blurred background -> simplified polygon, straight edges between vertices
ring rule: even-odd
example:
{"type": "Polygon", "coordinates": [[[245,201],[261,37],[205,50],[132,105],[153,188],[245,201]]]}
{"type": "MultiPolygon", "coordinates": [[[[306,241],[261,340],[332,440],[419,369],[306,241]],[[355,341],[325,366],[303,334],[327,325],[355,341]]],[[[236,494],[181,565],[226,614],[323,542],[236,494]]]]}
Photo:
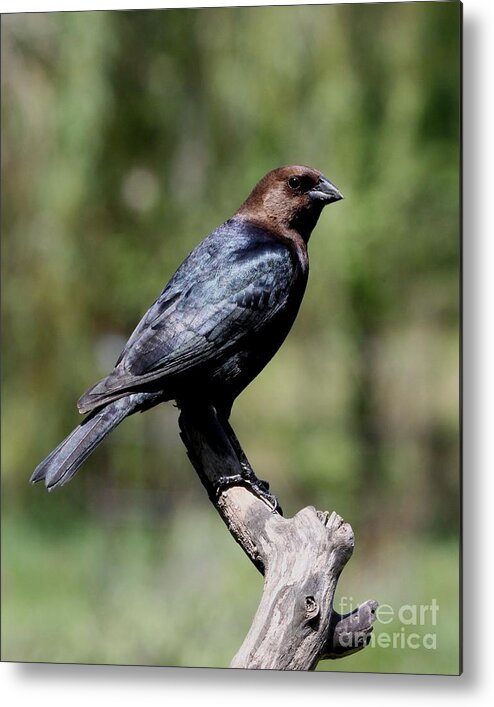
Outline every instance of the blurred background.
{"type": "MultiPolygon", "coordinates": [[[[437,623],[415,626],[420,645],[374,646],[341,661],[320,663],[319,670],[448,673],[458,672],[459,594],[459,3],[359,5],[3,15],[2,20],[2,295],[3,339],[2,398],[2,656],[4,660],[226,666],[246,635],[261,595],[262,579],[223,527],[187,459],[177,432],[177,410],[170,404],[126,420],[91,457],[71,484],[52,495],[27,483],[34,467],[79,421],[75,401],[88,386],[109,371],[131,330],[188,252],[215,227],[233,213],[263,173],[284,163],[303,163],[321,170],[342,189],[346,199],[325,211],[310,242],[311,274],[307,293],[293,331],[277,356],[236,403],[231,421],[258,475],[269,479],[288,516],[309,504],[339,512],[355,529],[356,549],[339,583],[337,606],[373,598],[392,607],[438,604],[437,623]],[[422,645],[429,632],[436,634],[436,647],[422,645]]],[[[374,638],[391,631],[407,636],[413,628],[396,618],[389,624],[377,623],[374,638]]]]}

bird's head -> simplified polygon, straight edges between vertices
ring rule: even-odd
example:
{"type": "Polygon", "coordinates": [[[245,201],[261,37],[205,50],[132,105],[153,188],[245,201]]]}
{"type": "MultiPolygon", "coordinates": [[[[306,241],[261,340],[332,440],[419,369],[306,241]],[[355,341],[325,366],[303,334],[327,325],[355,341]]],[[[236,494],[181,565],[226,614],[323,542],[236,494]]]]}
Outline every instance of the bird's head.
{"type": "Polygon", "coordinates": [[[318,171],[308,167],[295,165],[278,168],[271,171],[260,180],[237,213],[243,217],[261,224],[281,235],[296,231],[307,242],[324,206],[344,198],[337,187],[318,171]]]}

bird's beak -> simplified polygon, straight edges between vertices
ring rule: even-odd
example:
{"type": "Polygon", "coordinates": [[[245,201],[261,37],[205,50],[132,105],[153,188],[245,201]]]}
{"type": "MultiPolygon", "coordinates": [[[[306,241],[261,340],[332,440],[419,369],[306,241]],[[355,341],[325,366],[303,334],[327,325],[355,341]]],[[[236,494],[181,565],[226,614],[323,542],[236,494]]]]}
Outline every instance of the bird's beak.
{"type": "Polygon", "coordinates": [[[343,196],[336,186],[325,177],[321,176],[315,186],[307,193],[312,200],[322,202],[326,205],[340,200],[344,198],[343,196]]]}

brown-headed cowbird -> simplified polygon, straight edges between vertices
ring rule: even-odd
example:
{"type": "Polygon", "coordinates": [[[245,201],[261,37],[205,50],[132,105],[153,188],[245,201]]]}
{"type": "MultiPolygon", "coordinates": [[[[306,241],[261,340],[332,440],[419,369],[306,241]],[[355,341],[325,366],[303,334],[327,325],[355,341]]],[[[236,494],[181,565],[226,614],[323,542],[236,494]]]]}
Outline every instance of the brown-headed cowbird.
{"type": "Polygon", "coordinates": [[[256,186],[237,212],[201,242],[184,261],[131,335],[112,372],[87,391],[78,402],[79,412],[90,414],[34,471],[30,481],[44,480],[49,490],[68,482],[93,450],[125,417],[169,400],[176,400],[179,406],[209,404],[215,407],[219,418],[227,424],[233,401],[267,364],[285,339],[295,319],[305,290],[308,273],[307,242],[324,206],[343,198],[337,188],[318,171],[304,166],[287,166],[270,171],[256,186]]]}

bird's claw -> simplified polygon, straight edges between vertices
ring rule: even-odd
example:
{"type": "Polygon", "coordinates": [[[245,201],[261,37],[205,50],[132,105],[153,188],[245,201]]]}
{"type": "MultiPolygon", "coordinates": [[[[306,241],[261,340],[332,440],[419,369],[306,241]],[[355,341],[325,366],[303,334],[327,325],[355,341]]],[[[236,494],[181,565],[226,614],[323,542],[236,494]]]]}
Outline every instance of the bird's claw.
{"type": "MultiPolygon", "coordinates": [[[[217,500],[225,490],[234,486],[243,486],[249,489],[262,501],[268,506],[271,512],[276,512],[281,515],[283,515],[282,509],[275,495],[269,492],[269,483],[257,479],[250,468],[249,474],[238,474],[219,477],[216,481],[214,490],[217,500]]],[[[243,468],[244,472],[247,470],[243,468]]]]}

